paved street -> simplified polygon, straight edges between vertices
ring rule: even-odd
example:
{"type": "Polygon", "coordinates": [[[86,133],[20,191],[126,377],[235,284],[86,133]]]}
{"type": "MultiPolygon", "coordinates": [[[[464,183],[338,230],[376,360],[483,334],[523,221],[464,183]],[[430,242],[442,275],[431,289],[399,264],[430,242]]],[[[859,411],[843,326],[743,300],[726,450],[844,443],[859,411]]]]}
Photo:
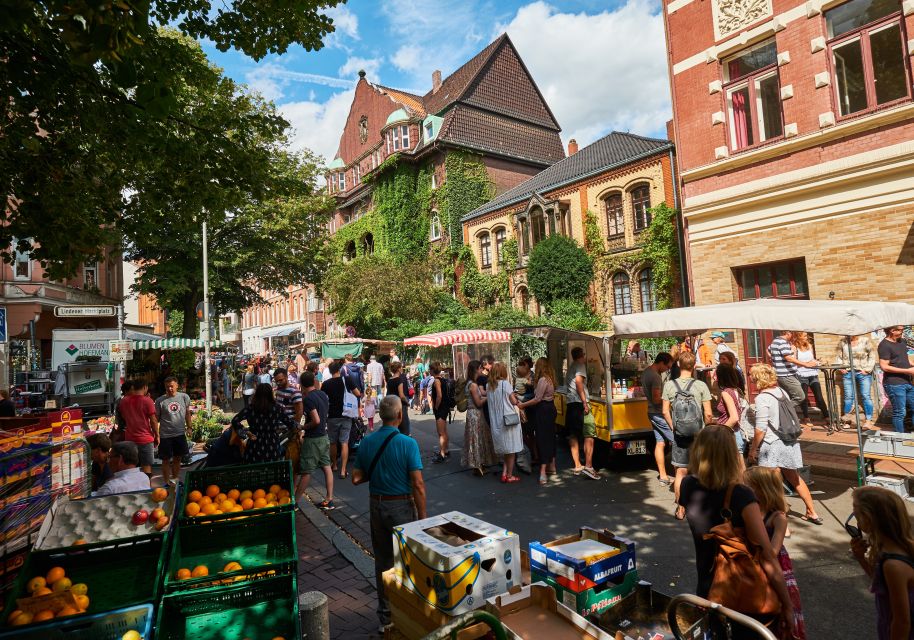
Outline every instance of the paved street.
{"type": "MultiPolygon", "coordinates": [[[[604,470],[601,482],[564,474],[550,486],[540,488],[535,478],[524,475],[521,483],[510,486],[501,485],[494,474],[480,479],[459,467],[459,452],[463,438],[463,420],[450,424],[452,461],[441,465],[427,463],[425,471],[430,514],[459,510],[519,532],[523,546],[533,539],[547,540],[573,532],[580,526],[604,527],[636,541],[640,576],[654,583],[660,591],[675,593],[693,590],[693,548],[687,525],[674,520],[672,494],[655,480],[656,472],[642,469],[611,473],[604,470]]],[[[846,638],[850,629],[856,630],[855,638],[874,637],[874,606],[862,573],[847,551],[848,537],[841,526],[851,507],[848,482],[819,478],[813,488],[819,512],[826,522],[819,528],[791,518],[792,537],[787,541],[799,581],[810,638],[846,638]]],[[[367,487],[340,482],[336,490],[338,509],[329,514],[358,542],[369,549],[367,487]]],[[[431,417],[413,417],[413,430],[427,462],[431,458],[434,428],[431,417]]],[[[567,468],[570,464],[567,450],[560,450],[559,468],[567,468]]],[[[789,500],[795,516],[802,514],[802,503],[797,499],[789,500]]],[[[314,484],[316,492],[324,493],[321,479],[314,484]]]]}

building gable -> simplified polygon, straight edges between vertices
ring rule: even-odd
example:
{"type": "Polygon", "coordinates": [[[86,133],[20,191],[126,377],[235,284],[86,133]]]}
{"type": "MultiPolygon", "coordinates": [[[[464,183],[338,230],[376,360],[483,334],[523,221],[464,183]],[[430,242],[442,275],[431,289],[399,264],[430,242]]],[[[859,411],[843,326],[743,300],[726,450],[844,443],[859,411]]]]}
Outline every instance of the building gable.
{"type": "Polygon", "coordinates": [[[409,105],[399,102],[389,93],[382,88],[373,85],[362,77],[357,83],[349,114],[340,139],[336,157],[341,159],[346,167],[359,158],[368,153],[382,142],[381,132],[389,115],[396,110],[404,107],[408,114],[413,112],[409,105]]]}

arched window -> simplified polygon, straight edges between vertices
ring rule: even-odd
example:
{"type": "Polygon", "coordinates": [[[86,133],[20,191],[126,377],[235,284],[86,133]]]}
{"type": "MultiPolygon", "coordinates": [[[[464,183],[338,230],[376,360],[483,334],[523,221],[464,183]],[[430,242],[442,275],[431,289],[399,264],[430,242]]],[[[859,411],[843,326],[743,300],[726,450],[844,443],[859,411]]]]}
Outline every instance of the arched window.
{"type": "Polygon", "coordinates": [[[487,268],[491,266],[491,241],[489,233],[485,232],[479,236],[480,249],[481,263],[483,268],[487,268]]]}
{"type": "Polygon", "coordinates": [[[369,232],[362,239],[363,251],[363,255],[373,255],[374,247],[373,234],[369,232]]]}
{"type": "Polygon", "coordinates": [[[437,212],[433,212],[430,221],[430,240],[434,241],[440,239],[442,234],[441,225],[440,219],[437,212]]]}
{"type": "Polygon", "coordinates": [[[607,224],[607,234],[609,238],[615,238],[624,235],[624,224],[623,201],[621,193],[614,193],[607,196],[604,200],[607,224]]]}
{"type": "Polygon", "coordinates": [[[642,311],[653,311],[657,309],[657,297],[654,289],[652,277],[652,269],[649,267],[642,270],[639,275],[639,286],[642,311]]]}
{"type": "Polygon", "coordinates": [[[530,246],[534,246],[539,242],[546,237],[546,225],[544,213],[538,206],[532,211],[531,218],[532,241],[530,246]]]}
{"type": "Polygon", "coordinates": [[[529,292],[527,288],[522,286],[517,289],[517,297],[520,303],[521,308],[525,311],[529,313],[530,299],[529,292]]]}
{"type": "Polygon", "coordinates": [[[556,210],[550,210],[546,212],[546,216],[548,220],[549,235],[556,235],[556,210]]]}
{"type": "Polygon", "coordinates": [[[354,241],[350,239],[345,246],[344,255],[344,261],[348,261],[354,259],[356,256],[356,246],[354,241]]]}
{"type": "Polygon", "coordinates": [[[504,244],[506,240],[506,231],[504,227],[500,227],[494,230],[495,242],[495,253],[498,264],[502,264],[504,261],[504,253],[503,255],[504,244]]]}
{"type": "Polygon", "coordinates": [[[650,225],[651,219],[650,206],[651,208],[650,197],[650,186],[645,184],[635,187],[631,192],[631,201],[634,217],[635,230],[640,231],[645,229],[650,225]]]}
{"type": "Polygon", "coordinates": [[[614,275],[612,280],[613,284],[614,306],[615,315],[622,315],[632,313],[630,278],[625,272],[619,272],[614,275]]]}

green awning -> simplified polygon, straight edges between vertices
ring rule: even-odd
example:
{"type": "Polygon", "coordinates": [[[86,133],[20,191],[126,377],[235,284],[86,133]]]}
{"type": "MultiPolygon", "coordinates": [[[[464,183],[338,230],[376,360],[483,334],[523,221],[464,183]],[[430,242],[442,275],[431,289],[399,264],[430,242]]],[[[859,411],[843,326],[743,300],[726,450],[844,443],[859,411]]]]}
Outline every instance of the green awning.
{"type": "Polygon", "coordinates": [[[321,345],[321,352],[322,358],[343,359],[346,354],[350,354],[355,358],[361,355],[363,349],[364,343],[360,342],[323,342],[321,345]]]}
{"type": "MultiPolygon", "coordinates": [[[[173,350],[189,348],[196,349],[201,349],[205,348],[205,341],[199,339],[179,338],[166,338],[168,339],[148,340],[138,340],[134,341],[134,350],[149,349],[173,350]]],[[[209,342],[211,348],[221,347],[223,343],[219,340],[213,340],[209,342]]]]}

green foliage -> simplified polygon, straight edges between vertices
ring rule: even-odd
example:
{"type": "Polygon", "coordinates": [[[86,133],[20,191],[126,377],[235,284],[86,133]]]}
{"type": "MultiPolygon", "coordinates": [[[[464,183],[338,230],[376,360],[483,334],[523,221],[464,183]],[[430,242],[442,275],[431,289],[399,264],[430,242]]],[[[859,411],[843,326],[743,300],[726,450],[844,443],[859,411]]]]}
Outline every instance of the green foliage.
{"type": "Polygon", "coordinates": [[[675,210],[671,208],[664,202],[651,209],[652,221],[647,231],[644,246],[642,253],[645,260],[651,265],[654,289],[657,293],[659,309],[669,308],[672,304],[675,290],[680,280],[679,267],[679,251],[677,229],[677,215],[675,210]]]}
{"type": "Polygon", "coordinates": [[[513,236],[508,239],[505,242],[502,249],[502,265],[503,269],[510,273],[517,269],[519,262],[519,247],[517,239],[513,236]]]}
{"type": "Polygon", "coordinates": [[[213,408],[211,412],[203,410],[194,413],[191,420],[191,427],[192,431],[191,438],[194,442],[202,442],[210,438],[218,437],[224,429],[225,425],[229,420],[225,414],[218,408],[213,408]]]}
{"type": "Polygon", "coordinates": [[[426,253],[429,247],[429,214],[427,193],[430,189],[427,171],[418,169],[415,165],[408,163],[398,163],[385,170],[377,176],[372,197],[374,211],[377,215],[380,223],[375,233],[381,240],[379,247],[398,262],[406,262],[426,253]]]}
{"type": "Polygon", "coordinates": [[[509,290],[508,270],[502,269],[496,274],[483,273],[478,270],[475,259],[471,249],[464,245],[459,249],[457,261],[462,268],[459,280],[460,284],[460,294],[471,308],[486,307],[507,301],[510,297],[509,290]]]}
{"type": "MultiPolygon", "coordinates": [[[[190,155],[196,151],[199,168],[191,177],[163,181],[162,189],[193,190],[222,179],[229,190],[233,179],[218,170],[207,176],[210,165],[236,162],[241,176],[257,167],[254,158],[239,163],[235,147],[249,146],[265,127],[281,133],[289,124],[277,115],[261,113],[259,118],[222,119],[211,117],[218,108],[206,100],[181,100],[190,93],[206,99],[217,82],[199,71],[207,65],[201,51],[175,47],[173,32],[158,31],[158,26],[169,25],[194,38],[208,38],[224,51],[232,46],[255,58],[284,51],[295,42],[310,50],[321,48],[323,38],[334,29],[324,9],[338,5],[340,0],[293,0],[281,3],[257,2],[214,3],[209,0],[173,0],[100,2],[96,0],[3,0],[0,15],[0,87],[3,112],[3,151],[0,155],[0,188],[9,203],[0,233],[0,256],[9,262],[11,239],[43,265],[51,279],[64,279],[76,273],[86,261],[100,259],[105,246],[121,247],[123,235],[135,235],[131,218],[123,216],[125,193],[144,200],[150,161],[167,162],[177,154],[190,155]],[[163,129],[183,128],[183,143],[171,136],[159,137],[163,129]]],[[[237,184],[244,191],[247,180],[237,184]]]]}
{"type": "Polygon", "coordinates": [[[166,330],[168,334],[175,336],[181,336],[183,332],[184,316],[184,312],[180,308],[175,310],[169,310],[167,316],[166,330]]]}
{"type": "Polygon", "coordinates": [[[173,373],[176,377],[183,381],[189,370],[193,369],[196,361],[196,355],[193,349],[188,348],[172,351],[168,353],[167,358],[173,373]]]}
{"type": "Polygon", "coordinates": [[[592,255],[596,256],[600,255],[605,251],[605,247],[597,220],[596,213],[589,209],[585,212],[584,227],[584,246],[586,251],[592,255]]]}
{"type": "Polygon", "coordinates": [[[555,301],[564,299],[583,300],[588,299],[590,284],[594,275],[592,258],[574,239],[559,235],[551,235],[538,243],[531,249],[527,272],[527,278],[531,293],[548,308],[555,301]]]}
{"type": "Polygon", "coordinates": [[[561,299],[552,302],[545,315],[545,320],[548,324],[570,330],[579,331],[598,331],[606,328],[600,317],[596,315],[588,302],[580,299],[561,299]]]}
{"type": "Polygon", "coordinates": [[[449,151],[445,160],[446,181],[437,191],[436,198],[443,229],[450,241],[451,246],[456,248],[462,245],[462,216],[491,200],[495,194],[495,190],[480,156],[465,152],[449,151]]]}

